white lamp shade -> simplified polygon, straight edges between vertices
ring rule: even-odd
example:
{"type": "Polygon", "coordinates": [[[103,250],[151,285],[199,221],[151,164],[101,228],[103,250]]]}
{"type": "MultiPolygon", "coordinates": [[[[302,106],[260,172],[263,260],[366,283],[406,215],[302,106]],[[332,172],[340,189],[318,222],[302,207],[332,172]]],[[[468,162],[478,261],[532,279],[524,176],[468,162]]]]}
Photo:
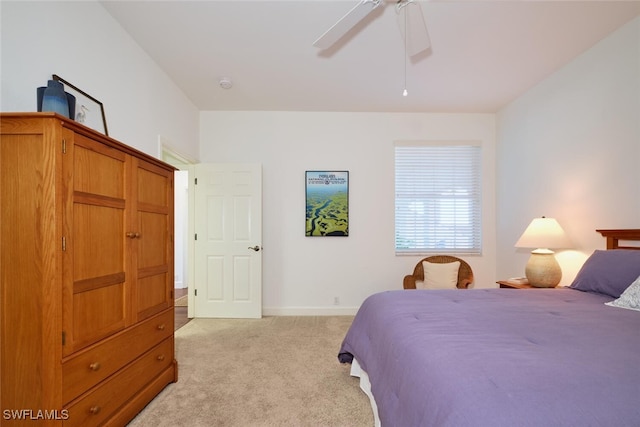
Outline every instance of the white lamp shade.
{"type": "Polygon", "coordinates": [[[533,219],[522,235],[516,243],[514,247],[523,248],[569,248],[571,244],[570,240],[555,218],[547,218],[543,217],[533,219]]]}

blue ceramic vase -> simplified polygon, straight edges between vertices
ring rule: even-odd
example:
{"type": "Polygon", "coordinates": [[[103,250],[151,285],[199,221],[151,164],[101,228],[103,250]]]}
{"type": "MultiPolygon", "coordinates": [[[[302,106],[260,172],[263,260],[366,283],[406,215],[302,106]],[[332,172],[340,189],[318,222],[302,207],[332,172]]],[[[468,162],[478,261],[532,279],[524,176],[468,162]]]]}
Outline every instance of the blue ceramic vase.
{"type": "Polygon", "coordinates": [[[54,112],[69,118],[70,116],[70,112],[67,94],[65,93],[63,84],[54,80],[48,80],[48,84],[42,93],[42,104],[41,111],[46,112],[54,112]]]}

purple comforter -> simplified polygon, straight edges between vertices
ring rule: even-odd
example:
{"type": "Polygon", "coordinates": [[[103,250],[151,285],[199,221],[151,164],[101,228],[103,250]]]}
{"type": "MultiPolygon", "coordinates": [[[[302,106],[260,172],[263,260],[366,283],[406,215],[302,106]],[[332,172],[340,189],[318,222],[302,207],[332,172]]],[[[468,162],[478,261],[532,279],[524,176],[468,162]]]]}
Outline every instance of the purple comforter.
{"type": "Polygon", "coordinates": [[[612,297],[569,289],[479,289],[473,290],[388,291],[371,296],[361,306],[340,348],[340,362],[350,362],[354,356],[369,376],[382,427],[453,426],[640,426],[640,312],[603,305],[612,297]]]}

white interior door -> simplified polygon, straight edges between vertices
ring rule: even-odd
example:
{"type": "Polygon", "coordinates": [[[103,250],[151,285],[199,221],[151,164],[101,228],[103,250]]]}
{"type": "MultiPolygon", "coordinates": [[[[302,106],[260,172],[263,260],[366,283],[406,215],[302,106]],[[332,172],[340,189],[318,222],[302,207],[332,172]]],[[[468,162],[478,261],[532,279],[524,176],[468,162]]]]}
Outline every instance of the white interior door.
{"type": "Polygon", "coordinates": [[[262,294],[261,199],[261,164],[198,164],[195,168],[195,205],[194,209],[195,235],[194,259],[195,263],[194,292],[194,317],[242,318],[260,318],[262,314],[262,294]]]}

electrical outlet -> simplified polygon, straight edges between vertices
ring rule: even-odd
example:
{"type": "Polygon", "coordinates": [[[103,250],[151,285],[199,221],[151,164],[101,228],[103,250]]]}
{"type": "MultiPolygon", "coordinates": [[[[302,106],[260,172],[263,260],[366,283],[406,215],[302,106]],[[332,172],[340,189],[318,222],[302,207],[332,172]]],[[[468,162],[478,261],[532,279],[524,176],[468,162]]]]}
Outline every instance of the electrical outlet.
{"type": "Polygon", "coordinates": [[[336,296],[335,298],[334,296],[334,305],[336,305],[336,306],[340,304],[339,299],[340,298],[336,296]]]}

